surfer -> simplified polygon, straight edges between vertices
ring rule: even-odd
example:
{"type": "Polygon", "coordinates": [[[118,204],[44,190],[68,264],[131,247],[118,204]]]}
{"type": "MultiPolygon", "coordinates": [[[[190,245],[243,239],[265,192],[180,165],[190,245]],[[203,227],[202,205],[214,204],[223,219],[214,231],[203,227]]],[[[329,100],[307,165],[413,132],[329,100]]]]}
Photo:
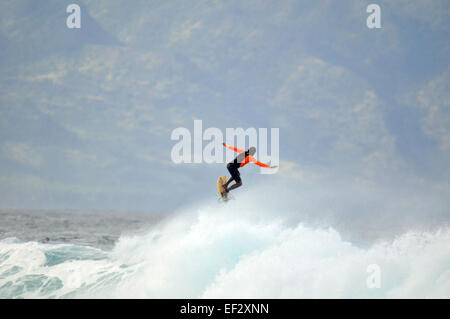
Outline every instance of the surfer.
{"type": "Polygon", "coordinates": [[[225,194],[226,194],[230,191],[239,187],[242,185],[242,181],[240,177],[240,173],[238,169],[244,166],[250,162],[252,162],[257,165],[262,167],[271,168],[275,168],[278,166],[271,166],[267,164],[262,163],[256,160],[253,156],[256,152],[256,147],[251,147],[246,151],[223,143],[223,146],[232,150],[238,153],[238,156],[231,162],[227,164],[227,168],[231,176],[227,182],[223,186],[225,194]],[[234,179],[235,183],[228,188],[228,186],[234,179]]]}

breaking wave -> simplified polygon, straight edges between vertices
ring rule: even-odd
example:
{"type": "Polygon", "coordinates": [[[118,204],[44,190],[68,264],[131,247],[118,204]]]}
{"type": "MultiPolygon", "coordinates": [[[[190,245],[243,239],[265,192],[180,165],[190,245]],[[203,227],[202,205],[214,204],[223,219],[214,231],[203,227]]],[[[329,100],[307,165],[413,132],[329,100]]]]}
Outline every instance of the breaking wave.
{"type": "Polygon", "coordinates": [[[344,239],[335,228],[314,226],[299,222],[292,224],[278,218],[260,218],[257,212],[231,202],[227,205],[208,204],[198,208],[190,208],[175,215],[143,234],[121,237],[110,252],[91,247],[63,244],[54,245],[35,242],[21,242],[12,238],[0,241],[0,298],[425,298],[429,297],[450,298],[450,231],[447,225],[432,231],[409,230],[392,238],[363,244],[344,239]],[[368,283],[374,274],[370,265],[376,265],[378,282],[377,287],[369,288],[368,283]]]}

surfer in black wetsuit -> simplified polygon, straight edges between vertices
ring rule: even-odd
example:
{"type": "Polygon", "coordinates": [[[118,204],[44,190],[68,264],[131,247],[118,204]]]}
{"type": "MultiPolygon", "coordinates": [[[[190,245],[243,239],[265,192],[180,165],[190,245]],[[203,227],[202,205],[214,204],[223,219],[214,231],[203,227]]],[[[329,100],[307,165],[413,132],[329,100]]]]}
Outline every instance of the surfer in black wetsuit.
{"type": "Polygon", "coordinates": [[[278,166],[271,166],[267,164],[262,163],[256,160],[253,156],[256,152],[256,147],[251,147],[246,151],[223,143],[224,147],[228,148],[240,154],[231,162],[227,164],[227,168],[231,176],[227,182],[223,185],[225,193],[226,193],[241,186],[242,185],[242,181],[240,177],[240,173],[238,169],[244,166],[250,162],[252,162],[259,166],[269,168],[275,168],[278,166]],[[228,186],[234,179],[235,183],[228,188],[228,186]]]}

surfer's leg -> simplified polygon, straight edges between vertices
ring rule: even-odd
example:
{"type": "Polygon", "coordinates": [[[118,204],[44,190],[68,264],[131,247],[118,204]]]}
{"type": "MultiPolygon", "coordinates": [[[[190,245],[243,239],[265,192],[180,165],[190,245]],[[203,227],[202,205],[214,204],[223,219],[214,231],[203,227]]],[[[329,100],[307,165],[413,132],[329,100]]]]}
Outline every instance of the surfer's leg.
{"type": "Polygon", "coordinates": [[[239,170],[228,165],[227,168],[228,168],[230,173],[232,176],[224,186],[225,190],[227,193],[231,190],[241,186],[242,184],[242,182],[240,176],[239,170]],[[228,187],[229,183],[233,180],[235,181],[235,185],[234,183],[229,189],[228,187]]]}
{"type": "Polygon", "coordinates": [[[228,185],[235,179],[231,176],[227,182],[223,185],[226,190],[228,186],[228,185]]]}
{"type": "Polygon", "coordinates": [[[238,170],[234,168],[232,164],[230,163],[228,163],[227,166],[227,168],[231,176],[228,180],[223,186],[226,192],[228,192],[228,190],[227,189],[229,184],[234,180],[237,174],[235,173],[239,171],[238,170]]]}
{"type": "Polygon", "coordinates": [[[231,188],[227,188],[226,191],[228,192],[241,186],[242,186],[242,181],[238,182],[240,183],[236,183],[231,186],[229,187],[231,188]]]}

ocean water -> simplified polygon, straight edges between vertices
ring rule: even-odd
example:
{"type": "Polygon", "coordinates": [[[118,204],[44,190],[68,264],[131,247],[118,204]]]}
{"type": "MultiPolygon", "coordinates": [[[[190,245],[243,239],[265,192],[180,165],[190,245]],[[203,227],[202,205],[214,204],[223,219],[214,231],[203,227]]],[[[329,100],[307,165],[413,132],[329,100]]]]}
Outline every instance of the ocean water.
{"type": "Polygon", "coordinates": [[[375,236],[373,223],[366,228],[352,216],[347,223],[314,223],[296,210],[296,218],[288,218],[279,212],[273,214],[272,208],[267,205],[258,206],[242,197],[225,204],[210,202],[190,206],[167,216],[74,212],[1,211],[0,216],[0,298],[433,298],[450,298],[450,228],[443,222],[426,228],[410,227],[384,229],[375,236]]]}
{"type": "Polygon", "coordinates": [[[34,210],[0,209],[0,298],[40,298],[73,297],[77,295],[70,287],[73,280],[85,270],[79,266],[95,261],[105,261],[110,258],[111,252],[121,235],[129,233],[137,234],[149,230],[163,218],[159,215],[151,214],[75,211],[40,211],[34,210]],[[60,293],[67,290],[73,292],[66,295],[60,293]]]}

